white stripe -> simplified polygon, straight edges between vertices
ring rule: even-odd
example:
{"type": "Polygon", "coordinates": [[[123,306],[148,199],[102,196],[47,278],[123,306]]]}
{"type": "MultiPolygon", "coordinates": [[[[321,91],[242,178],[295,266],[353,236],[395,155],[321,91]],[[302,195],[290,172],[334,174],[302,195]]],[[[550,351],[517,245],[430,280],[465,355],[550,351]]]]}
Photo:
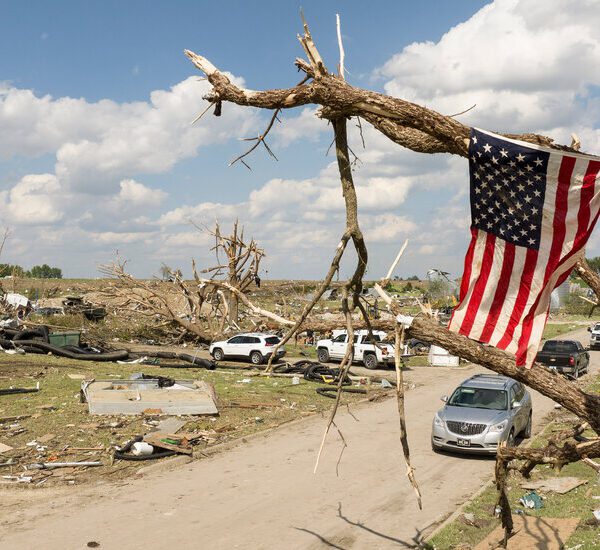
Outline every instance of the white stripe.
{"type": "Polygon", "coordinates": [[[508,290],[500,312],[496,326],[490,338],[489,343],[493,346],[497,346],[505,331],[510,320],[510,317],[515,305],[516,298],[521,284],[521,279],[523,271],[527,249],[523,247],[515,247],[515,255],[512,272],[508,284],[508,290]]]}
{"type": "Polygon", "coordinates": [[[486,284],[480,305],[476,315],[474,321],[469,337],[479,341],[495,295],[503,264],[506,241],[497,237],[495,241],[493,262],[488,279],[488,284],[486,284]]]}
{"type": "Polygon", "coordinates": [[[488,234],[481,230],[477,230],[477,234],[475,247],[472,262],[471,272],[468,289],[466,294],[460,305],[455,310],[449,328],[451,331],[458,332],[464,320],[476,281],[480,274],[487,235],[488,234]]]}

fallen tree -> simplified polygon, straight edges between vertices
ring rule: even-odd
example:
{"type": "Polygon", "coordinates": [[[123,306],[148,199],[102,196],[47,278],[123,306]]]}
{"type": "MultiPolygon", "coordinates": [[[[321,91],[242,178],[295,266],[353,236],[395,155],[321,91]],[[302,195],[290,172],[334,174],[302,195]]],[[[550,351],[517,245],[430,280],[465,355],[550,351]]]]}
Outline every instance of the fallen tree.
{"type": "MultiPolygon", "coordinates": [[[[311,310],[328,287],[339,266],[340,260],[351,241],[358,257],[354,275],[344,284],[342,303],[350,344],[341,366],[347,368],[352,357],[353,311],[358,310],[363,314],[365,326],[370,327],[370,323],[359,297],[368,257],[357,215],[357,202],[348,155],[346,122],[349,117],[364,119],[397,144],[421,153],[450,153],[464,157],[468,156],[470,129],[451,116],[446,116],[411,102],[352,86],[344,80],[344,57],[338,19],[338,40],[340,48],[339,74],[330,73],[326,68],[305,22],[303,35],[299,39],[309,61],[297,58],[295,65],[306,75],[301,83],[292,88],[257,91],[240,88],[207,59],[188,50],[184,52],[195,66],[205,74],[214,89],[204,97],[214,108],[214,115],[220,116],[225,102],[275,111],[269,124],[252,149],[262,142],[267,147],[265,139],[279,111],[308,104],[320,105],[318,116],[332,122],[343,197],[346,205],[346,225],[326,276],[311,302],[288,330],[282,344],[301,328],[311,326],[311,310]]],[[[405,327],[408,334],[445,348],[454,354],[479,364],[497,373],[512,377],[559,403],[600,434],[600,396],[585,392],[574,383],[537,364],[530,369],[516,368],[514,355],[483,345],[447,330],[425,314],[414,319],[405,327]]],[[[507,536],[512,530],[512,521],[504,487],[505,475],[512,459],[525,460],[528,466],[520,470],[527,475],[536,464],[552,462],[558,467],[564,464],[584,457],[588,460],[600,456],[600,438],[595,438],[584,445],[577,443],[572,433],[560,443],[555,442],[542,450],[503,448],[499,450],[496,474],[503,513],[502,517],[507,536]]],[[[570,146],[556,144],[551,138],[532,133],[520,134],[503,134],[507,137],[560,150],[576,152],[580,148],[576,139],[570,146]]],[[[579,273],[600,297],[600,278],[582,261],[576,266],[579,273]]],[[[398,305],[381,290],[393,314],[403,314],[398,305]]],[[[334,424],[335,406],[325,432],[334,424]]],[[[408,445],[403,437],[403,446],[409,462],[408,445]]],[[[399,393],[399,410],[403,421],[403,410],[399,393]]],[[[413,472],[408,464],[409,477],[413,472]]]]}

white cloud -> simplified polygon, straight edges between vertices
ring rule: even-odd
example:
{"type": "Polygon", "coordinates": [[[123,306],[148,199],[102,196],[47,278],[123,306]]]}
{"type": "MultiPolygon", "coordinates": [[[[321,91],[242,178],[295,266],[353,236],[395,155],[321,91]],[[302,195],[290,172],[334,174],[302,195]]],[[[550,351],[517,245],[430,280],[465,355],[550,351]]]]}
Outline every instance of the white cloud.
{"type": "Polygon", "coordinates": [[[151,189],[140,183],[132,179],[127,179],[120,182],[120,191],[115,201],[118,205],[138,207],[148,206],[153,207],[160,205],[169,194],[159,189],[151,189]]]}
{"type": "Polygon", "coordinates": [[[63,215],[62,206],[64,199],[60,183],[54,174],[41,174],[37,175],[28,175],[24,177],[9,191],[5,191],[0,194],[2,217],[11,225],[42,225],[51,224],[62,219],[63,215]]]}
{"type": "Polygon", "coordinates": [[[542,130],[567,125],[572,130],[590,125],[589,110],[580,99],[589,96],[590,86],[600,85],[600,74],[591,68],[600,66],[600,11],[595,0],[572,2],[552,0],[540,4],[534,0],[498,0],[482,9],[467,21],[449,30],[437,43],[429,42],[413,43],[394,56],[377,72],[388,80],[384,86],[388,93],[424,104],[447,114],[459,111],[476,103],[477,108],[460,118],[495,129],[518,131],[542,130]]]}

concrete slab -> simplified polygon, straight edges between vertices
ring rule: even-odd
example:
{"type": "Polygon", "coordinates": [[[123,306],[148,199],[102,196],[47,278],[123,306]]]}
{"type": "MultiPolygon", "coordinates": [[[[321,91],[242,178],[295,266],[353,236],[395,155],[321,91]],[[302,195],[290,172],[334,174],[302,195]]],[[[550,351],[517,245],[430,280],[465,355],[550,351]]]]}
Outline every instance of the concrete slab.
{"type": "Polygon", "coordinates": [[[215,403],[213,390],[206,382],[189,380],[176,380],[174,385],[170,387],[159,387],[157,379],[138,379],[136,380],[98,380],[90,383],[84,382],[82,388],[91,414],[108,415],[120,414],[125,415],[137,415],[145,412],[158,415],[210,415],[219,414],[215,403]]]}

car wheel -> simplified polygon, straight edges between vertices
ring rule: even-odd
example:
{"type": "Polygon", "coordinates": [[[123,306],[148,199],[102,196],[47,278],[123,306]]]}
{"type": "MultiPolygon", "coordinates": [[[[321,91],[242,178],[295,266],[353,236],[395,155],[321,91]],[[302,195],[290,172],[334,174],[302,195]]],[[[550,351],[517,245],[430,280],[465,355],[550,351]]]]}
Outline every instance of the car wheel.
{"type": "Polygon", "coordinates": [[[366,368],[370,370],[376,369],[378,365],[377,357],[374,354],[370,353],[369,354],[365,354],[363,358],[363,363],[365,367],[366,368]]]}
{"type": "Polygon", "coordinates": [[[326,363],[329,362],[330,358],[328,350],[325,348],[319,348],[317,351],[317,357],[318,361],[322,363],[326,363]]]}
{"type": "Polygon", "coordinates": [[[220,361],[224,359],[224,355],[223,350],[219,348],[215,348],[213,351],[212,355],[215,361],[220,361]]]}
{"type": "Polygon", "coordinates": [[[515,433],[514,428],[511,428],[511,429],[506,442],[508,447],[513,447],[515,444],[515,433]]]}
{"type": "Polygon", "coordinates": [[[527,425],[526,426],[523,432],[523,437],[524,439],[528,439],[531,437],[532,433],[532,412],[530,412],[527,425]]]}
{"type": "Polygon", "coordinates": [[[253,351],[250,355],[250,360],[252,364],[256,365],[260,365],[263,361],[263,357],[261,353],[257,351],[253,351]]]}
{"type": "Polygon", "coordinates": [[[437,454],[441,453],[441,449],[435,446],[435,445],[432,440],[431,444],[431,448],[433,452],[437,454]]]}
{"type": "Polygon", "coordinates": [[[573,373],[572,377],[575,381],[576,380],[579,378],[579,367],[576,367],[575,371],[573,373]]]}
{"type": "Polygon", "coordinates": [[[413,353],[418,355],[423,353],[426,351],[426,347],[424,344],[420,343],[418,343],[412,348],[413,353]]]}

